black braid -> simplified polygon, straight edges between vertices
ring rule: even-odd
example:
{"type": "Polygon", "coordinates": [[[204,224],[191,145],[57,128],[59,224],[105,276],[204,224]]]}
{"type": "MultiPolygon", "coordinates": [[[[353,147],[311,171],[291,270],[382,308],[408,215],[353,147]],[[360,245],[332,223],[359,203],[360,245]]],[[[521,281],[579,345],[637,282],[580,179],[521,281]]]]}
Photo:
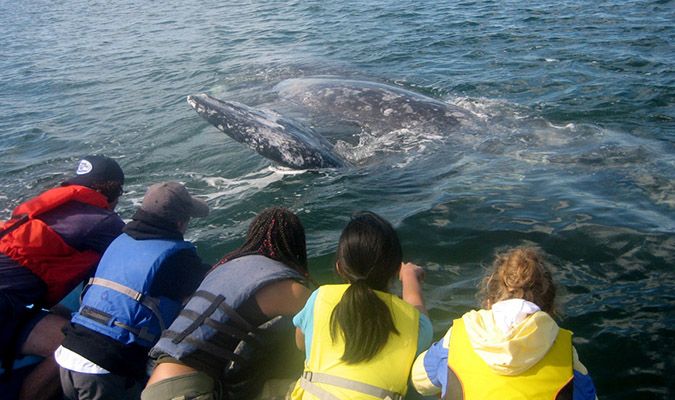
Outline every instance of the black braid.
{"type": "Polygon", "coordinates": [[[305,232],[300,219],[292,212],[282,207],[274,207],[262,211],[252,222],[248,230],[244,244],[238,249],[224,256],[216,266],[228,261],[247,255],[259,254],[283,263],[307,278],[316,285],[308,274],[308,269],[305,232]]]}

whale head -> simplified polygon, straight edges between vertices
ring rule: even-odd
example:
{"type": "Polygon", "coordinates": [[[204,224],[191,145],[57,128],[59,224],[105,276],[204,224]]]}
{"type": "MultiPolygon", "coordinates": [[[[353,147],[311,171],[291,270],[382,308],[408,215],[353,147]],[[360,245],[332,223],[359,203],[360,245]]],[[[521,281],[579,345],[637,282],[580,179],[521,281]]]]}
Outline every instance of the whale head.
{"type": "Polygon", "coordinates": [[[253,108],[240,103],[221,100],[205,94],[189,95],[187,100],[197,113],[213,125],[236,141],[243,144],[269,159],[289,168],[298,169],[337,168],[348,166],[348,162],[333,152],[333,145],[311,128],[297,121],[270,110],[253,108]]]}

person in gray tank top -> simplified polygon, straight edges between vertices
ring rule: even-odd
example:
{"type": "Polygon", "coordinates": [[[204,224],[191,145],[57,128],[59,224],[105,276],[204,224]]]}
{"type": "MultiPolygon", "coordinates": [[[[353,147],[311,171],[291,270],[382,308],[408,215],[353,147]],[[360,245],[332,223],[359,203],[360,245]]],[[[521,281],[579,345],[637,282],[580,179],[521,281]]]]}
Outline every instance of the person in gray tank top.
{"type": "Polygon", "coordinates": [[[143,400],[170,399],[178,397],[207,399],[254,398],[262,388],[262,383],[277,371],[302,371],[302,354],[292,348],[294,330],[290,320],[304,305],[311,292],[305,285],[307,281],[312,281],[308,274],[305,235],[300,219],[286,208],[276,207],[262,211],[251,223],[243,246],[225,256],[209,273],[175,320],[149,353],[156,361],[156,366],[142,395],[143,400]],[[281,344],[286,342],[290,344],[287,349],[281,344]]]}

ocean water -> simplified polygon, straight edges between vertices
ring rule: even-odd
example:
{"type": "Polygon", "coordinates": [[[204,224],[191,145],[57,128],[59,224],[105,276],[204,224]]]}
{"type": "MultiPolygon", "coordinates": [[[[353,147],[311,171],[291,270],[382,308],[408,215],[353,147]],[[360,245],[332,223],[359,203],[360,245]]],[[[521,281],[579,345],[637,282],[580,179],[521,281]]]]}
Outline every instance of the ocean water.
{"type": "Polygon", "coordinates": [[[675,8],[672,1],[437,1],[152,1],[0,1],[0,219],[5,219],[19,202],[63,181],[83,155],[101,153],[118,159],[128,178],[118,212],[128,220],[151,184],[166,180],[178,180],[210,203],[212,214],[192,222],[188,235],[209,263],[238,246],[252,217],[266,206],[283,205],[298,213],[306,227],[311,274],[321,283],[336,282],[331,263],[339,234],[353,211],[367,209],[380,213],[398,228],[406,259],[426,267],[424,293],[438,339],[456,317],[476,306],[476,285],[495,252],[519,244],[536,244],[551,255],[559,288],[559,323],[574,332],[574,344],[595,382],[601,399],[666,399],[675,396],[674,364],[675,338],[675,170],[673,153],[675,136],[675,8]],[[187,95],[202,92],[257,107],[271,108],[279,104],[272,87],[287,78],[327,76],[369,80],[403,87],[466,109],[474,116],[471,122],[451,131],[439,133],[401,131],[352,134],[340,147],[358,166],[347,170],[288,171],[234,141],[200,118],[185,101],[187,95]]]}

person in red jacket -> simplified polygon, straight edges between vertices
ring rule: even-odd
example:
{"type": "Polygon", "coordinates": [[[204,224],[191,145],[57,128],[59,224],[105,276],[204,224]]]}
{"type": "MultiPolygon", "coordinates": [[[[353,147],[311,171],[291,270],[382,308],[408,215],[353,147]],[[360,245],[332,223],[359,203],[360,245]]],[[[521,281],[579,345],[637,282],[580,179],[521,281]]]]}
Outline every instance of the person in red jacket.
{"type": "Polygon", "coordinates": [[[55,311],[55,306],[82,281],[92,274],[102,254],[111,242],[121,233],[124,223],[114,210],[123,191],[124,175],[118,163],[109,157],[93,155],[86,157],[79,162],[75,176],[62,183],[60,187],[51,189],[21,204],[14,210],[10,219],[0,226],[0,356],[5,374],[11,373],[13,361],[26,355],[36,355],[44,358],[24,380],[18,397],[36,399],[51,397],[60,393],[58,367],[52,354],[64,338],[60,328],[69,321],[55,311]]]}

